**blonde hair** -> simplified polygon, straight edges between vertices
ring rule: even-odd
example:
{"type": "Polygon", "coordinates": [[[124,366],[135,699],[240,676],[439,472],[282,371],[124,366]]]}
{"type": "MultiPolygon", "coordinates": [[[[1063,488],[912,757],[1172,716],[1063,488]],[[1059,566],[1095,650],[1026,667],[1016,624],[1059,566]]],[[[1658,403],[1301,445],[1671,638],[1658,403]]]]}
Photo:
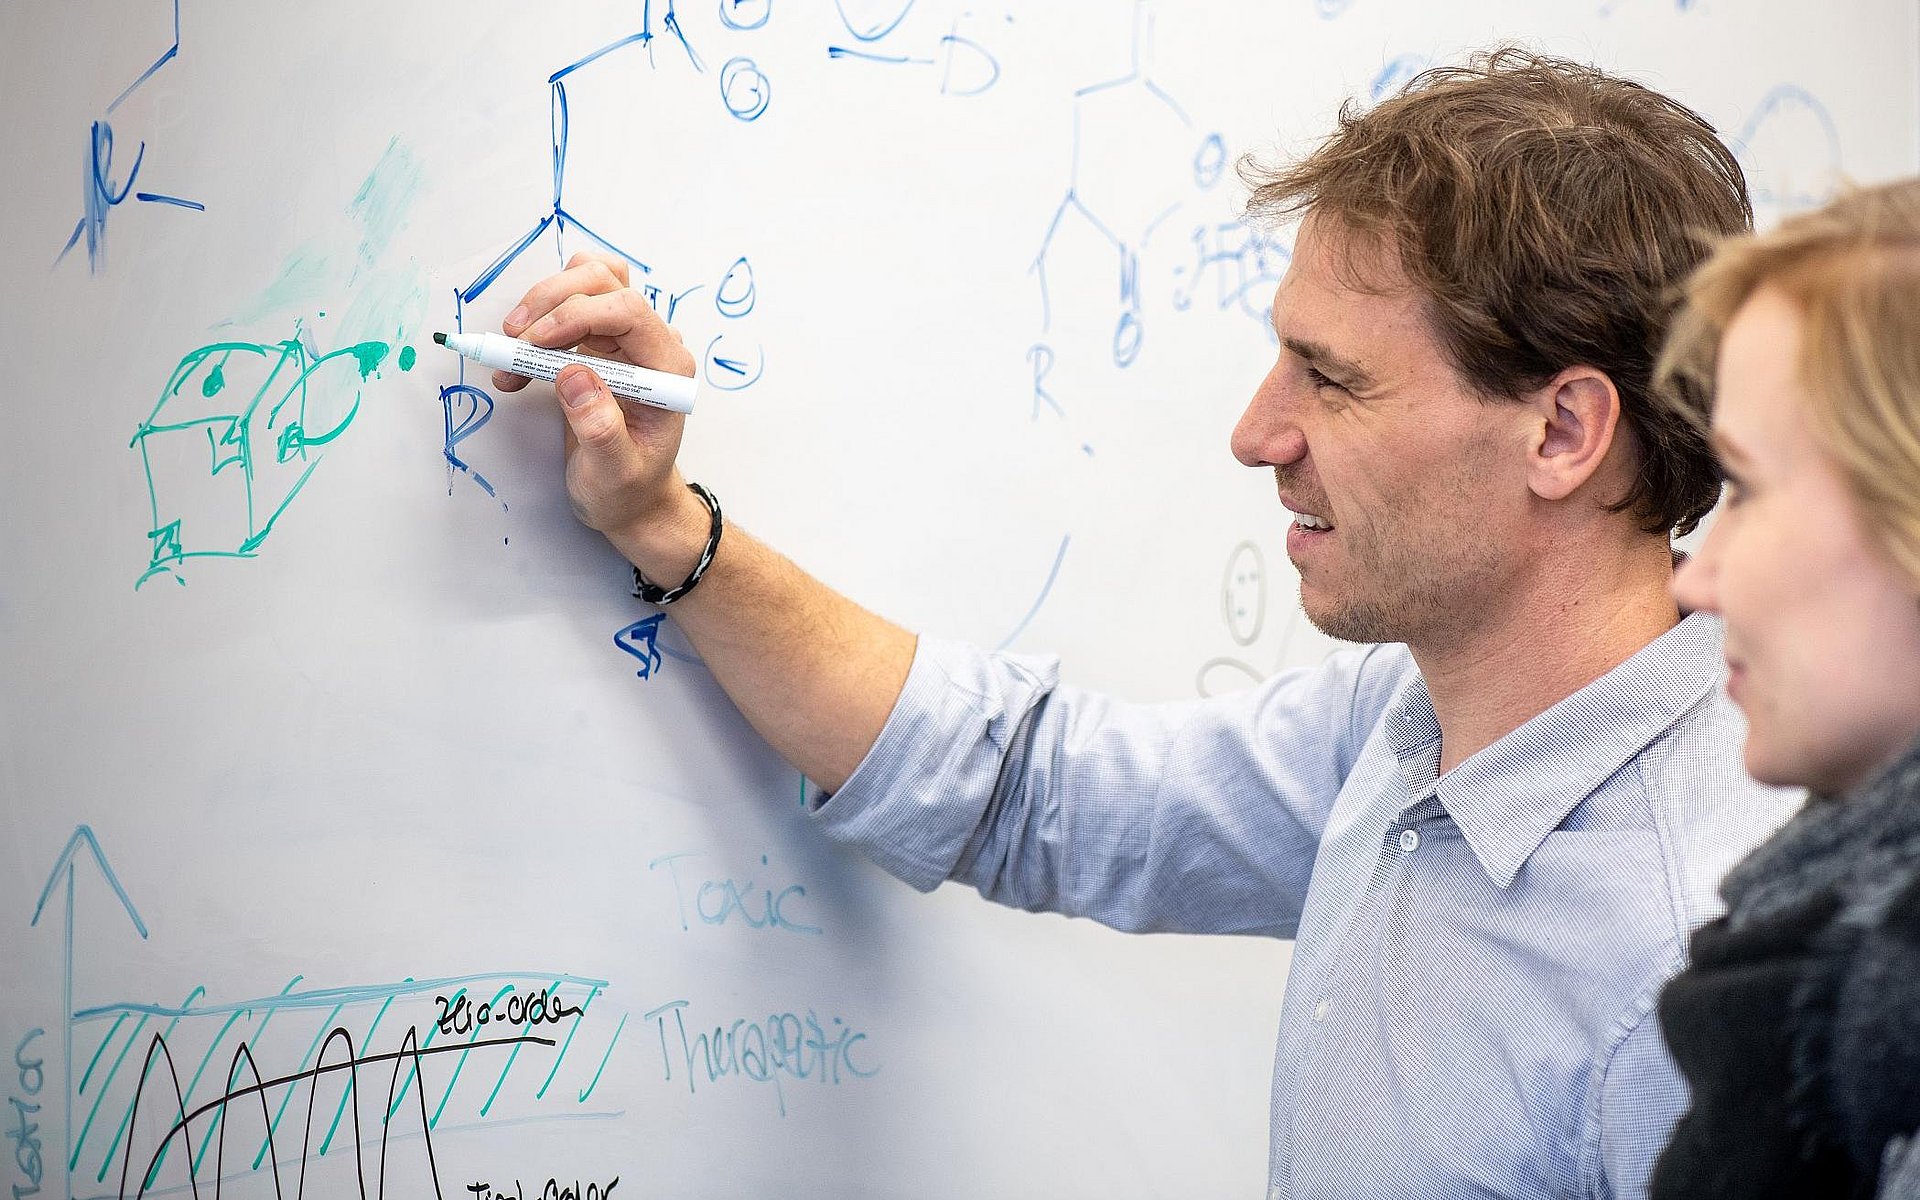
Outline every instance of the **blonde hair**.
{"type": "Polygon", "coordinates": [[[1920,588],[1920,178],[1849,191],[1823,208],[1790,218],[1767,234],[1726,240],[1691,278],[1658,370],[1662,382],[1693,385],[1658,389],[1670,404],[1687,390],[1710,397],[1714,364],[1724,331],[1742,306],[1763,287],[1776,290],[1796,306],[1802,319],[1801,382],[1811,400],[1809,419],[1819,441],[1838,466],[1869,531],[1908,580],[1920,588]]]}

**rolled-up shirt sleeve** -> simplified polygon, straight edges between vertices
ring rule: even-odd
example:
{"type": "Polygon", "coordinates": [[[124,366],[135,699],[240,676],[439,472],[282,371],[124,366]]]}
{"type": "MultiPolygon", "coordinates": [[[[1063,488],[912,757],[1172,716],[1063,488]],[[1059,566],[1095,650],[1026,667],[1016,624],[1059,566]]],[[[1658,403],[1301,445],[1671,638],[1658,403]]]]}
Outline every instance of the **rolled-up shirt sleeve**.
{"type": "Polygon", "coordinates": [[[956,878],[1001,904],[1089,917],[1122,930],[1294,935],[1329,812],[1363,742],[1412,668],[1402,647],[1376,647],[1339,654],[1319,667],[1282,673],[1251,689],[1212,700],[1153,705],[1131,704],[1059,684],[1057,660],[990,653],[966,645],[921,638],[908,680],[879,738],[844,787],[818,805],[814,817],[830,838],[859,849],[885,869],[922,891],[956,878]]]}

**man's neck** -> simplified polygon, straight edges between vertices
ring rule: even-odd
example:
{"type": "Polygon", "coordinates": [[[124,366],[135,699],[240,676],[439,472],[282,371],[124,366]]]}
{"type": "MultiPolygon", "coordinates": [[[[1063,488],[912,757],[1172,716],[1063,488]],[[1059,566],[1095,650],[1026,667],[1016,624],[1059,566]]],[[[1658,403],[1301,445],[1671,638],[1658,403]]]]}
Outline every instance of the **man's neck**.
{"type": "Polygon", "coordinates": [[[1620,664],[1677,623],[1680,616],[1669,591],[1672,564],[1664,544],[1633,546],[1604,562],[1558,563],[1531,572],[1473,627],[1409,645],[1429,691],[1442,732],[1442,774],[1620,664]]]}

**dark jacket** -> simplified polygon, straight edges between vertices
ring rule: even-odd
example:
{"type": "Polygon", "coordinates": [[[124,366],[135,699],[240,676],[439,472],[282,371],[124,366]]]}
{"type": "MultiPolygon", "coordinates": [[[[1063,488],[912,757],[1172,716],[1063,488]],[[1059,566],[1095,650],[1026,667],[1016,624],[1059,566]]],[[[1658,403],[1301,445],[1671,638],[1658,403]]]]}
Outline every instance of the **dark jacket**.
{"type": "Polygon", "coordinates": [[[1842,799],[1818,797],[1730,873],[1721,888],[1728,914],[1694,933],[1690,966],[1669,982],[1660,1002],[1661,1025],[1676,1062],[1692,1088],[1692,1103],[1654,1169],[1654,1197],[1870,1197],[1914,1183],[1905,1140],[1920,1127],[1920,743],[1887,771],[1842,799]]]}

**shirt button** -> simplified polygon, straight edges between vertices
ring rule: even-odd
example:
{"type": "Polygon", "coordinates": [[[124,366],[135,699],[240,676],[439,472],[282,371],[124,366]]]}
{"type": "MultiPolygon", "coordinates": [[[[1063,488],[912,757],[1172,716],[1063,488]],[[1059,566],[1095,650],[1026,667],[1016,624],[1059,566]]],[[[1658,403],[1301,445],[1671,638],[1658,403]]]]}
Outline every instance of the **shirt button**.
{"type": "Polygon", "coordinates": [[[1323,1021],[1329,1012],[1331,1007],[1330,1000],[1326,998],[1323,998],[1318,1001],[1313,1013],[1313,1018],[1316,1022],[1323,1021]]]}
{"type": "Polygon", "coordinates": [[[1417,831],[1413,829],[1404,829],[1399,836],[1399,847],[1405,853],[1411,853],[1418,849],[1420,841],[1417,831]]]}

